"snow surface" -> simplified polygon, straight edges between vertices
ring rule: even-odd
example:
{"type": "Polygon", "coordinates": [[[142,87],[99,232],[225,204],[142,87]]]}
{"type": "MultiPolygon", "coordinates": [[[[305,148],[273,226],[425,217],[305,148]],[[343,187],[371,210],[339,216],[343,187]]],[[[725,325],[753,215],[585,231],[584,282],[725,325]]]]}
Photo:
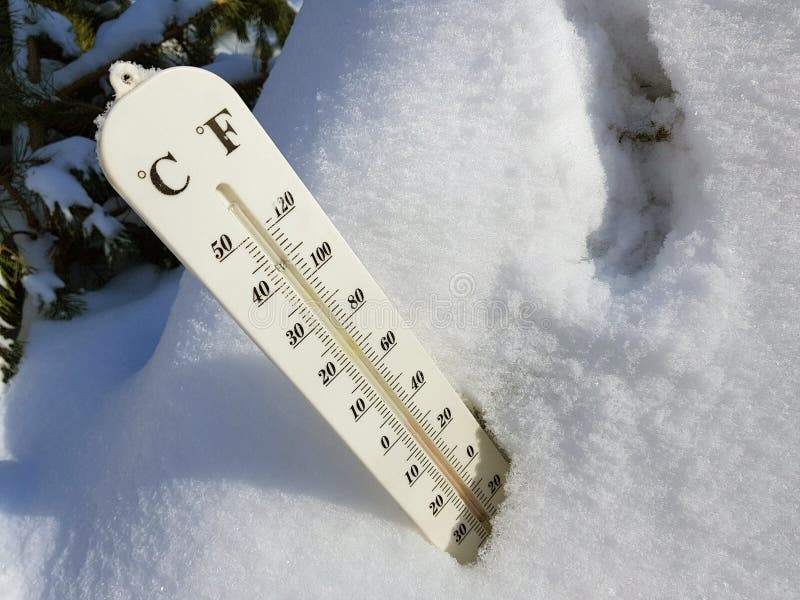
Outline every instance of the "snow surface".
{"type": "Polygon", "coordinates": [[[464,568],[428,544],[297,393],[256,350],[194,278],[184,274],[175,299],[175,276],[138,272],[93,298],[100,305],[73,323],[35,323],[22,370],[5,394],[3,444],[9,459],[0,465],[0,598],[435,597],[514,598],[790,598],[800,589],[800,462],[797,292],[800,105],[794,90],[800,78],[800,14],[794,2],[751,3],[655,0],[651,3],[535,0],[496,3],[307,0],[255,110],[259,118],[460,391],[478,407],[513,461],[506,503],[481,562],[464,568]]]}

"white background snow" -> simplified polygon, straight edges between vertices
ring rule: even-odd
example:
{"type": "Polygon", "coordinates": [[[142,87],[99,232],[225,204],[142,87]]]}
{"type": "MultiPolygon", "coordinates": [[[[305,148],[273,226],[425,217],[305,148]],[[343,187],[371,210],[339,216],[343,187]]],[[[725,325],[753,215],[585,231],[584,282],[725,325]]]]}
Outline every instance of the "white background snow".
{"type": "Polygon", "coordinates": [[[70,323],[35,323],[21,370],[0,404],[0,598],[411,598],[791,598],[800,588],[800,467],[798,341],[800,146],[800,10],[795,3],[718,0],[459,2],[306,1],[255,111],[264,126],[402,312],[459,390],[478,407],[513,461],[507,501],[480,563],[464,568],[428,544],[308,405],[246,338],[192,276],[138,269],[89,297],[90,313],[70,323]],[[655,132],[670,129],[671,141],[637,142],[629,132],[655,132]],[[457,309],[443,319],[424,309],[442,302],[457,309]],[[488,305],[506,307],[500,320],[485,317],[488,305]]]}

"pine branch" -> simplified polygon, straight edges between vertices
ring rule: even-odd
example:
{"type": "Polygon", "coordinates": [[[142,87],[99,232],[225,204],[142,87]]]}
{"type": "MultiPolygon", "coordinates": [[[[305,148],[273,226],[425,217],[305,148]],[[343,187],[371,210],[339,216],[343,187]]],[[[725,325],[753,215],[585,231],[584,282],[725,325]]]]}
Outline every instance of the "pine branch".
{"type": "Polygon", "coordinates": [[[111,62],[124,59],[148,66],[164,67],[181,64],[204,65],[214,60],[216,41],[232,32],[243,42],[253,43],[253,55],[261,60],[261,74],[233,85],[249,105],[259,96],[270,59],[286,38],[296,13],[285,0],[194,0],[186,5],[197,11],[190,16],[180,10],[176,0],[144,0],[96,3],[92,0],[25,0],[30,9],[11,16],[8,3],[0,1],[0,271],[7,286],[0,285],[0,317],[11,327],[0,327],[0,337],[13,343],[0,343],[0,376],[12,375],[24,348],[19,335],[26,292],[20,278],[31,271],[15,242],[15,235],[25,235],[34,239],[44,236],[53,239],[42,271],[53,273],[64,285],[54,290],[55,301],[39,305],[42,314],[50,318],[69,318],[83,310],[81,295],[85,289],[97,289],[129,265],[145,261],[168,270],[180,263],[98,173],[79,169],[70,171],[93,201],[93,208],[74,205],[65,210],[49,211],[36,193],[26,189],[22,181],[26,169],[47,162],[31,151],[49,142],[75,136],[90,137],[94,131],[93,118],[103,110],[108,90],[100,85],[111,62]],[[38,4],[66,17],[73,25],[83,55],[69,59],[78,49],[67,50],[48,27],[38,27],[33,10],[38,4]],[[108,236],[86,221],[98,207],[109,217],[116,219],[121,227],[108,236]],[[24,69],[14,69],[14,54],[28,60],[24,69]],[[23,124],[29,135],[15,137],[14,130],[23,124]],[[105,23],[109,26],[97,44],[96,33],[105,23]],[[18,24],[24,28],[15,38],[14,27],[18,24]],[[45,68],[59,63],[55,71],[45,68]]]}
{"type": "Polygon", "coordinates": [[[14,187],[10,179],[4,174],[0,174],[0,185],[5,189],[9,196],[18,206],[25,217],[28,225],[33,231],[40,231],[40,222],[29,204],[19,191],[14,187]]]}
{"type": "Polygon", "coordinates": [[[0,288],[0,318],[2,322],[0,329],[0,336],[7,342],[0,346],[0,375],[3,381],[7,381],[15,374],[22,355],[24,345],[19,338],[21,326],[25,291],[21,281],[28,269],[14,242],[12,233],[5,233],[0,241],[0,274],[4,283],[0,288]]]}
{"type": "MultiPolygon", "coordinates": [[[[108,65],[117,61],[126,61],[135,62],[141,57],[158,49],[165,41],[182,36],[184,29],[213,11],[225,4],[226,0],[214,0],[214,2],[182,23],[174,23],[165,29],[159,42],[139,45],[116,57],[105,61],[103,65],[60,89],[56,95],[61,99],[67,98],[87,86],[95,83],[108,72],[108,65]]],[[[90,51],[81,56],[86,56],[90,51]]]]}

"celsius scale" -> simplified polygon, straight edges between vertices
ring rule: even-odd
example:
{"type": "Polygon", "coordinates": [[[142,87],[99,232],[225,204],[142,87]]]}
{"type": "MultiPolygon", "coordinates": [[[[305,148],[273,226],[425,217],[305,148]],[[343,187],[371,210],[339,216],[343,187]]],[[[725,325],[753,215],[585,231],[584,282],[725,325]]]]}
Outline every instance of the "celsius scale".
{"type": "Polygon", "coordinates": [[[474,560],[502,500],[509,465],[381,290],[233,88],[215,74],[193,67],[172,67],[148,77],[137,65],[118,63],[111,68],[111,81],[118,97],[100,128],[98,153],[103,171],[116,190],[181,261],[208,288],[258,346],[297,387],[434,544],[465,564],[474,560]]]}

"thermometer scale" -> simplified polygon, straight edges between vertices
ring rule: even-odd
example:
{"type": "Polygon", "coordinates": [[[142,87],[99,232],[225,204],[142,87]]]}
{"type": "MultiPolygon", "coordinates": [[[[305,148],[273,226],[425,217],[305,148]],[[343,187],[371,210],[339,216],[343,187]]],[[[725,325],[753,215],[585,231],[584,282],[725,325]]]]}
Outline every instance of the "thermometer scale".
{"type": "Polygon", "coordinates": [[[99,160],[110,183],[189,270],[201,280],[252,339],[305,396],[434,544],[464,563],[474,560],[503,498],[508,463],[462,401],[233,88],[217,76],[198,68],[173,67],[145,79],[134,65],[119,64],[112,67],[111,80],[118,97],[99,130],[99,160]]]}

